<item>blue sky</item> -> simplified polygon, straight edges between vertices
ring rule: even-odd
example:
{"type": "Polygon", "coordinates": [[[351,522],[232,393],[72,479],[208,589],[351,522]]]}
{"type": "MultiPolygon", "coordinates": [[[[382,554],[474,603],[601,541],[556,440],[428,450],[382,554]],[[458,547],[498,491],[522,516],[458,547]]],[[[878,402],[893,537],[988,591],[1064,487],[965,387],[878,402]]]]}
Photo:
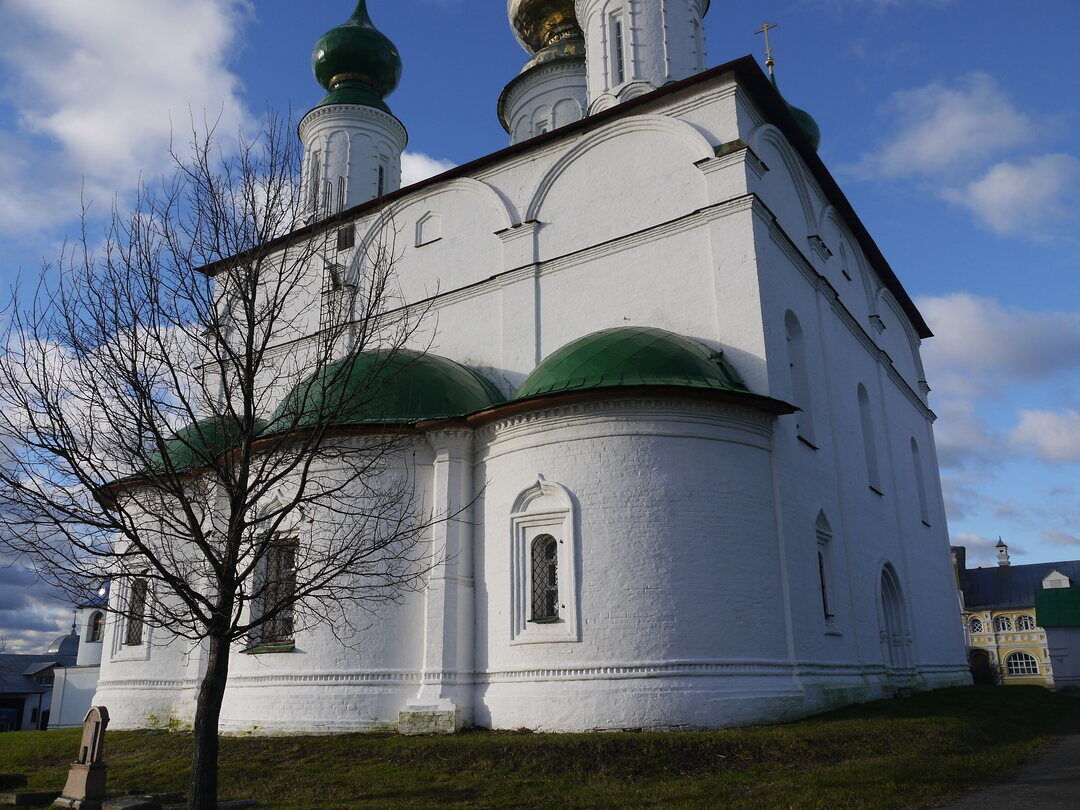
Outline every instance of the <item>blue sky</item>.
{"type": "MultiPolygon", "coordinates": [[[[822,155],[939,337],[925,345],[952,536],[986,564],[992,542],[1004,535],[1019,562],[1080,558],[1080,108],[1080,51],[1074,46],[1080,13],[1077,0],[1042,0],[1036,5],[997,0],[714,0],[707,22],[711,65],[763,50],[756,32],[763,20],[781,23],[774,36],[780,83],[790,101],[814,113],[823,131],[822,155]]],[[[0,0],[0,283],[8,284],[21,267],[32,272],[75,226],[81,189],[103,211],[114,193],[122,206],[141,177],[152,178],[162,171],[171,127],[181,132],[192,114],[220,118],[223,132],[258,119],[268,106],[302,114],[322,96],[309,69],[310,49],[320,34],[352,12],[351,0],[93,0],[0,0]]],[[[404,81],[389,102],[411,133],[406,172],[412,178],[495,151],[508,143],[494,112],[499,93],[527,59],[508,29],[504,0],[369,0],[372,18],[399,46],[405,65],[404,81]]],[[[0,631],[13,647],[31,647],[64,625],[65,611],[14,570],[0,568],[0,631]]]]}

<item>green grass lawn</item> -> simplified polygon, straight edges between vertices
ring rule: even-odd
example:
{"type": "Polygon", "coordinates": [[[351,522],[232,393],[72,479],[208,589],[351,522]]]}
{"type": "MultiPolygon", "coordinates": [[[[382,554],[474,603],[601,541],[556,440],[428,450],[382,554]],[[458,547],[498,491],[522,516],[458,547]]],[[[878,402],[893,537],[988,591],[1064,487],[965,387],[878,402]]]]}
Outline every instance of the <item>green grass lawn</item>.
{"type": "MultiPolygon", "coordinates": [[[[852,707],[792,724],[705,732],[663,733],[547,734],[470,732],[450,737],[405,738],[384,734],[311,737],[227,737],[222,744],[222,798],[255,798],[265,808],[542,807],[550,808],[687,807],[784,808],[918,808],[944,801],[979,785],[1003,779],[1047,745],[1061,730],[1080,728],[1080,699],[1060,696],[1037,687],[974,687],[947,690],[852,707]]],[[[183,791],[189,768],[190,736],[182,733],[110,732],[106,744],[110,788],[120,793],[183,791]]],[[[79,742],[79,729],[50,732],[0,734],[0,771],[29,774],[32,788],[60,788],[79,742]]]]}

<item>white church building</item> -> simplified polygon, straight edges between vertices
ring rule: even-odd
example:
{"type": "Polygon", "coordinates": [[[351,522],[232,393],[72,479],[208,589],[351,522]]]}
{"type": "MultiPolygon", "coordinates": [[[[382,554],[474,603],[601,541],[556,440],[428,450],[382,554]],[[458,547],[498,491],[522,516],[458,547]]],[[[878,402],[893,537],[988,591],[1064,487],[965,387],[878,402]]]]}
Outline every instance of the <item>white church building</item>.
{"type": "MultiPolygon", "coordinates": [[[[920,348],[931,332],[817,152],[820,132],[810,115],[791,106],[750,56],[707,69],[703,22],[710,0],[509,0],[509,20],[531,58],[497,102],[510,146],[410,187],[399,188],[406,130],[384,101],[401,76],[398,52],[372,25],[365,2],[315,47],[314,72],[329,94],[300,124],[313,225],[342,216],[356,237],[342,242],[342,267],[392,219],[406,239],[397,271],[407,299],[430,301],[439,328],[432,351],[414,364],[449,406],[425,411],[426,397],[410,397],[404,420],[416,427],[415,472],[435,509],[447,514],[471,503],[470,519],[435,526],[432,539],[443,561],[427,580],[426,592],[382,612],[357,645],[343,646],[329,630],[311,630],[232,657],[221,722],[226,731],[452,730],[467,725],[559,731],[632,728],[698,728],[781,721],[855,702],[970,682],[920,348]]],[[[109,620],[95,704],[109,706],[113,728],[131,728],[193,715],[202,654],[147,628],[136,634],[109,620]]]]}

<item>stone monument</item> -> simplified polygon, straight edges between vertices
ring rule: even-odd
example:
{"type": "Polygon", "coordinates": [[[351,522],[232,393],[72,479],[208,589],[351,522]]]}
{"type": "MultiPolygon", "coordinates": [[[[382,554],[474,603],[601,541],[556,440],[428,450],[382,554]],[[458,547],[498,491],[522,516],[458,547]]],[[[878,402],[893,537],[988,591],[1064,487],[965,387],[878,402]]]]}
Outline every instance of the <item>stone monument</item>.
{"type": "Polygon", "coordinates": [[[100,810],[102,803],[106,797],[106,780],[107,768],[103,760],[105,732],[109,722],[109,713],[105,707],[91,707],[84,720],[84,730],[80,746],[78,760],[71,766],[65,788],[61,796],[54,804],[54,808],[71,808],[75,810],[100,810]]]}

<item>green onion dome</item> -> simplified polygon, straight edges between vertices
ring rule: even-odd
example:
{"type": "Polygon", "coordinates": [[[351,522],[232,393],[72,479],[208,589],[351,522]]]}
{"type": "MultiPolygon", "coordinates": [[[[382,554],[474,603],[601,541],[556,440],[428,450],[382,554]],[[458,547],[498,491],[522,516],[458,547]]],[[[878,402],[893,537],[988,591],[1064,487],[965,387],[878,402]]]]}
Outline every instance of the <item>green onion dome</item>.
{"type": "MultiPolygon", "coordinates": [[[[219,458],[238,446],[242,436],[241,425],[234,418],[222,416],[203,419],[182,428],[165,441],[165,454],[155,453],[151,458],[146,472],[156,475],[165,474],[170,465],[173,473],[182,473],[210,466],[219,458]],[[165,458],[170,463],[166,466],[165,458]]],[[[265,422],[257,421],[254,432],[257,436],[265,426],[265,422]]]]}
{"type": "MultiPolygon", "coordinates": [[[[821,130],[815,119],[807,112],[788,103],[781,92],[782,98],[802,134],[807,138],[815,151],[819,150],[822,138],[821,130]]],[[[771,78],[773,86],[780,93],[775,74],[771,78]]]]}
{"type": "Polygon", "coordinates": [[[547,357],[534,371],[516,393],[517,400],[542,396],[595,389],[640,386],[661,386],[719,390],[750,393],[736,370],[719,353],[690,338],[660,329],[643,327],[619,327],[594,333],[572,342],[547,357]]]}
{"type": "Polygon", "coordinates": [[[334,104],[354,104],[373,107],[390,112],[383,100],[395,90],[401,80],[402,62],[396,47],[387,37],[375,28],[368,13],[366,0],[360,0],[352,16],[345,22],[325,33],[315,46],[312,57],[312,66],[316,79],[329,93],[318,106],[334,104]]]}
{"type": "Polygon", "coordinates": [[[331,419],[336,426],[353,426],[385,424],[400,425],[435,419],[463,416],[490,408],[505,402],[505,398],[491,382],[475,371],[444,357],[410,350],[361,352],[333,363],[307,378],[286,396],[271,419],[266,434],[313,426],[331,419]]]}

